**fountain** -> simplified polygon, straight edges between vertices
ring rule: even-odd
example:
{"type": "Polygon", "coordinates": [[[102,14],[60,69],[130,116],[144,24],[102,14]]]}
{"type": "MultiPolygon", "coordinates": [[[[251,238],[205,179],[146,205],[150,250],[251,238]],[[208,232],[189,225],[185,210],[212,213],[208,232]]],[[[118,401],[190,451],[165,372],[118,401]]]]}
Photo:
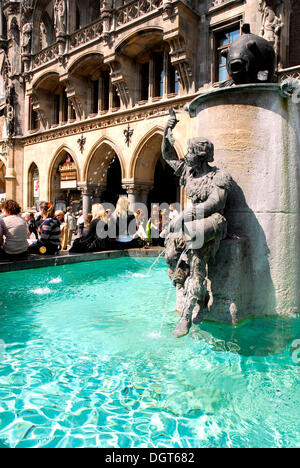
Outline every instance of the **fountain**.
{"type": "MultiPolygon", "coordinates": [[[[223,87],[198,96],[187,108],[191,118],[197,118],[197,135],[205,137],[214,144],[216,169],[210,166],[204,171],[191,167],[188,156],[194,150],[190,148],[183,164],[187,168],[180,182],[187,188],[187,195],[200,210],[200,215],[189,209],[184,212],[186,227],[193,218],[197,230],[204,232],[203,247],[190,247],[177,272],[174,280],[177,285],[177,309],[184,316],[188,303],[194,311],[198,308],[196,323],[202,319],[236,324],[251,316],[292,315],[298,313],[300,301],[300,274],[299,221],[300,172],[299,107],[298,108],[300,83],[296,80],[285,81],[282,85],[272,83],[274,52],[267,41],[250,33],[248,26],[244,25],[244,34],[233,45],[227,57],[227,66],[231,79],[223,87]],[[209,171],[215,171],[223,174],[223,188],[226,192],[225,200],[214,209],[201,214],[201,205],[206,205],[211,193],[208,189],[206,196],[200,193],[209,171]],[[204,225],[213,212],[223,217],[223,225],[220,217],[214,241],[215,249],[207,240],[204,225]],[[203,261],[196,285],[193,270],[196,256],[203,261]],[[194,172],[195,193],[188,187],[186,174],[194,172]],[[189,298],[191,282],[195,282],[193,299],[189,298]],[[211,251],[207,254],[208,244],[211,251]]],[[[183,214],[172,227],[166,243],[167,251],[167,261],[171,267],[171,277],[181,253],[190,239],[189,228],[174,240],[174,236],[180,229],[183,214]]],[[[172,132],[178,122],[173,112],[166,128],[163,149],[165,159],[174,169],[179,170],[169,152],[174,143],[172,132]]],[[[189,316],[189,325],[174,336],[182,336],[188,332],[192,320],[189,316]]],[[[197,153],[200,157],[204,148],[197,153]]]]}

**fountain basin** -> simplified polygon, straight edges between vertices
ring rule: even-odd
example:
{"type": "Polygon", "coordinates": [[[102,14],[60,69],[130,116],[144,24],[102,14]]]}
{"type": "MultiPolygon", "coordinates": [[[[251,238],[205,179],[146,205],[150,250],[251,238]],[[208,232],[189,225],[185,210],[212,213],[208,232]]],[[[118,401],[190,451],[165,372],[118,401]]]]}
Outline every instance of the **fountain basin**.
{"type": "MultiPolygon", "coordinates": [[[[249,270],[252,276],[238,279],[233,275],[233,281],[242,283],[241,298],[245,289],[249,288],[250,295],[248,307],[252,315],[291,315],[299,311],[300,299],[300,246],[299,242],[300,158],[300,115],[299,106],[290,99],[282,97],[279,84],[257,84],[239,86],[215,90],[198,97],[188,107],[191,117],[196,118],[197,135],[210,139],[215,144],[215,165],[231,174],[234,180],[234,185],[229,199],[226,213],[230,234],[246,237],[249,241],[248,255],[243,259],[244,267],[237,268],[236,275],[240,275],[240,271],[249,270]]],[[[216,271],[212,281],[219,285],[216,271]]],[[[226,295],[226,289],[220,295],[226,295]]],[[[221,270],[226,267],[221,263],[221,270]]]]}
{"type": "Polygon", "coordinates": [[[213,323],[205,323],[193,328],[187,337],[176,341],[172,335],[175,319],[175,289],[166,307],[166,291],[169,285],[166,264],[162,258],[148,275],[153,259],[120,258],[32,270],[25,275],[22,271],[1,274],[0,333],[0,447],[45,447],[151,448],[226,447],[296,447],[300,445],[298,411],[300,400],[298,370],[299,350],[292,345],[300,335],[300,320],[296,318],[274,318],[250,320],[236,327],[213,323]]]}

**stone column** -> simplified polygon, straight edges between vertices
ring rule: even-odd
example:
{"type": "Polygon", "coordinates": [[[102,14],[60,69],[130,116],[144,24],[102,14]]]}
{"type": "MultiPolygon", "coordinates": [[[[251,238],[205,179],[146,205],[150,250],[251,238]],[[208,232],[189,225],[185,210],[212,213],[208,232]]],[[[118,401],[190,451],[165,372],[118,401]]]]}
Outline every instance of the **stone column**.
{"type": "MultiPolygon", "coordinates": [[[[146,182],[144,183],[132,181],[123,182],[122,186],[124,190],[126,190],[130,204],[130,210],[134,212],[138,205],[144,204],[146,210],[148,199],[148,195],[149,191],[153,188],[153,183],[146,182]]],[[[138,206],[139,208],[143,207],[138,206]]]]}
{"type": "Polygon", "coordinates": [[[146,206],[147,208],[148,202],[148,196],[153,187],[153,183],[151,182],[139,186],[139,189],[137,202],[146,206]]]}
{"type": "Polygon", "coordinates": [[[134,184],[134,182],[128,182],[124,184],[122,184],[122,188],[127,192],[129,203],[130,201],[130,209],[133,213],[135,210],[135,206],[137,190],[134,184]]]}
{"type": "Polygon", "coordinates": [[[83,216],[85,217],[91,212],[92,202],[92,193],[93,195],[91,188],[86,184],[80,184],[79,182],[78,187],[82,192],[82,204],[83,216]]]}
{"type": "Polygon", "coordinates": [[[14,141],[10,140],[7,143],[8,161],[8,165],[7,165],[5,178],[6,182],[6,193],[7,199],[11,199],[15,200],[16,198],[16,175],[14,167],[14,154],[15,148],[14,141]]]}

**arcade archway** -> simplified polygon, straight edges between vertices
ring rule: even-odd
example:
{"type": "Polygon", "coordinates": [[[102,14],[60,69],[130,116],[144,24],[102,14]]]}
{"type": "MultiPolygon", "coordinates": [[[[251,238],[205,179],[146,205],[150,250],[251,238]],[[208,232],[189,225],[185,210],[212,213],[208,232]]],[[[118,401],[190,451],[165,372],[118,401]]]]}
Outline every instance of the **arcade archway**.
{"type": "Polygon", "coordinates": [[[40,193],[40,186],[39,171],[37,165],[33,162],[29,169],[28,178],[28,206],[30,207],[34,207],[36,202],[39,201],[40,193]]]}
{"type": "Polygon", "coordinates": [[[120,195],[126,194],[122,187],[122,181],[124,172],[121,160],[117,153],[109,143],[104,142],[96,149],[89,162],[87,173],[87,186],[93,191],[94,195],[93,197],[94,201],[99,201],[109,203],[115,205],[120,195]]]}
{"type": "Polygon", "coordinates": [[[50,201],[56,205],[59,209],[65,209],[68,205],[72,204],[80,206],[81,199],[81,192],[78,188],[79,173],[77,163],[67,149],[63,149],[55,159],[55,160],[50,173],[50,201]]]}
{"type": "Polygon", "coordinates": [[[164,160],[161,153],[162,139],[162,133],[156,133],[148,139],[141,149],[136,159],[133,173],[134,179],[138,184],[146,184],[152,187],[148,194],[147,201],[148,207],[149,209],[152,203],[159,204],[166,203],[168,204],[180,202],[180,193],[179,178],[174,175],[174,171],[172,169],[164,160]]]}

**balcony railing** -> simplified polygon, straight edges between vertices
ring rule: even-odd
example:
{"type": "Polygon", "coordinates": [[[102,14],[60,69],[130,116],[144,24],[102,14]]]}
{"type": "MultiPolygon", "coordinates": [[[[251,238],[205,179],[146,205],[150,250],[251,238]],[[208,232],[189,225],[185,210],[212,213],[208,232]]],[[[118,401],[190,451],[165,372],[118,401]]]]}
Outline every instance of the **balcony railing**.
{"type": "MultiPolygon", "coordinates": [[[[119,27],[158,9],[163,4],[163,0],[134,0],[119,9],[115,12],[115,27],[119,27]]],[[[89,25],[84,27],[70,35],[67,39],[67,42],[65,52],[71,52],[84,45],[100,38],[103,32],[103,21],[100,19],[89,25]]],[[[58,57],[59,53],[59,45],[56,43],[39,52],[33,56],[32,67],[34,69],[38,68],[50,62],[58,57]]]]}
{"type": "Polygon", "coordinates": [[[241,0],[211,0],[210,3],[210,9],[211,9],[224,6],[227,4],[232,3],[234,3],[241,0]]]}
{"type": "Polygon", "coordinates": [[[102,20],[99,20],[85,27],[74,33],[70,36],[69,46],[69,50],[72,51],[72,50],[77,48],[96,39],[100,38],[101,35],[103,30],[103,25],[102,20]]]}
{"type": "Polygon", "coordinates": [[[294,67],[282,69],[278,71],[279,80],[282,82],[284,80],[288,78],[295,78],[300,80],[300,65],[294,67]]]}
{"type": "Polygon", "coordinates": [[[157,9],[162,5],[163,1],[161,0],[135,0],[123,7],[118,10],[116,14],[116,26],[118,27],[141,17],[146,14],[151,12],[157,9]]]}
{"type": "Polygon", "coordinates": [[[33,68],[37,68],[56,59],[59,53],[59,47],[57,43],[56,43],[52,45],[34,55],[33,60],[33,68]]]}

